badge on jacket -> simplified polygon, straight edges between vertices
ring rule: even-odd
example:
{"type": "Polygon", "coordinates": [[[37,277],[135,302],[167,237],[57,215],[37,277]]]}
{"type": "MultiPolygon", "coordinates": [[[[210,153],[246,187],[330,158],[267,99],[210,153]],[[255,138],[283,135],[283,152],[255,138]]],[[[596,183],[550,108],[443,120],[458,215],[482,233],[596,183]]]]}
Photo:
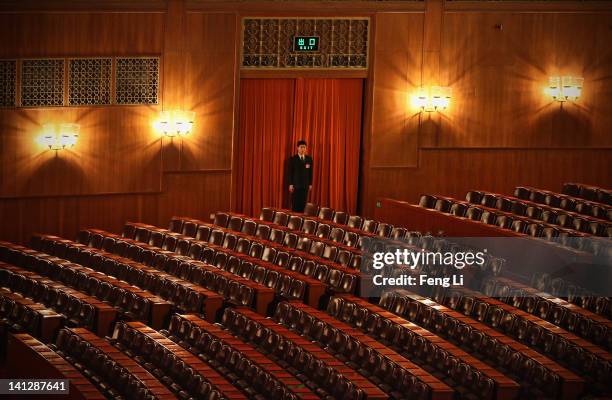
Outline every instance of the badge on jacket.
{"type": "Polygon", "coordinates": [[[306,168],[310,168],[310,164],[306,164],[305,167],[306,168]]]}

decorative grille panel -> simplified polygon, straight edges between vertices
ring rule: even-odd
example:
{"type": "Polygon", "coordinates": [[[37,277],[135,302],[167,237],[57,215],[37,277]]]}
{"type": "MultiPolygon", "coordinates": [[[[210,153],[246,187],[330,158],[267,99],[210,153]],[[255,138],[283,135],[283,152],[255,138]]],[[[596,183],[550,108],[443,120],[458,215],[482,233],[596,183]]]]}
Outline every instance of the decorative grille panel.
{"type": "Polygon", "coordinates": [[[116,104],[158,104],[159,75],[159,57],[150,58],[138,57],[140,58],[116,58],[116,104]]]}
{"type": "Polygon", "coordinates": [[[341,19],[332,18],[312,19],[282,18],[244,18],[243,26],[242,68],[257,69],[284,68],[310,68],[333,69],[352,68],[363,69],[367,68],[369,18],[341,19]],[[294,52],[293,47],[294,36],[319,36],[319,50],[315,52],[294,52]]]}
{"type": "Polygon", "coordinates": [[[16,60],[0,60],[0,107],[14,107],[16,104],[16,60]]]}
{"type": "Polygon", "coordinates": [[[25,107],[35,107],[62,106],[64,102],[64,59],[28,59],[22,61],[21,82],[21,105],[25,107]]]}
{"type": "Polygon", "coordinates": [[[85,59],[71,59],[69,62],[69,87],[68,102],[70,106],[93,105],[107,105],[111,103],[111,88],[112,58],[87,58],[85,59]]]}

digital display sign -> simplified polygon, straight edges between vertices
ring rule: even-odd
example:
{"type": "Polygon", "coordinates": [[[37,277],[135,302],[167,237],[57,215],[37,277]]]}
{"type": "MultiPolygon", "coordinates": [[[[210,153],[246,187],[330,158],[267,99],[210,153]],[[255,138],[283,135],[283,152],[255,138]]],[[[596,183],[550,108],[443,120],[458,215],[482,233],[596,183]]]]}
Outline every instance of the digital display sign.
{"type": "Polygon", "coordinates": [[[319,36],[294,36],[294,51],[299,52],[315,52],[319,51],[319,36]]]}

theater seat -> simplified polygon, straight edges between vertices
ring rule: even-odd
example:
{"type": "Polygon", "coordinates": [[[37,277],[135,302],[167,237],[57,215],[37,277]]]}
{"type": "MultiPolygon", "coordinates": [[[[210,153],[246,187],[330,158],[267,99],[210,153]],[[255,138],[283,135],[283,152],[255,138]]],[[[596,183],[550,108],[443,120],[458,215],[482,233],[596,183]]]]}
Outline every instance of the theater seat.
{"type": "Polygon", "coordinates": [[[363,219],[361,216],[355,215],[351,215],[348,220],[347,225],[349,228],[360,229],[362,228],[363,223],[363,219]]]}
{"type": "Polygon", "coordinates": [[[292,230],[300,230],[302,227],[303,222],[303,218],[300,216],[295,215],[291,215],[288,220],[287,227],[292,230]]]}
{"type": "Polygon", "coordinates": [[[465,217],[476,221],[480,220],[482,214],[482,210],[480,208],[476,207],[469,207],[465,213],[465,217]]]}
{"type": "Polygon", "coordinates": [[[260,216],[259,218],[264,221],[268,222],[272,222],[274,218],[275,211],[271,208],[267,207],[265,207],[261,209],[260,216]]]}
{"type": "Polygon", "coordinates": [[[349,217],[349,216],[346,212],[338,211],[334,214],[334,216],[332,222],[336,223],[337,224],[346,225],[348,221],[349,217]]]}
{"type": "Polygon", "coordinates": [[[514,197],[516,197],[525,200],[530,200],[530,197],[532,192],[529,188],[522,187],[518,186],[520,187],[516,187],[513,193],[514,197]]]}
{"type": "Polygon", "coordinates": [[[316,205],[312,203],[307,203],[305,207],[304,214],[304,215],[314,217],[318,215],[319,211],[319,207],[316,205]]]}
{"type": "Polygon", "coordinates": [[[464,217],[468,208],[468,206],[462,203],[453,203],[449,211],[450,214],[461,217],[464,217]]]}
{"type": "Polygon", "coordinates": [[[435,196],[429,195],[421,195],[419,202],[419,206],[430,209],[432,209],[435,207],[436,201],[437,200],[435,196]]]}
{"type": "Polygon", "coordinates": [[[332,221],[335,213],[333,209],[326,207],[321,207],[319,210],[318,217],[323,220],[332,221]]]}
{"type": "Polygon", "coordinates": [[[287,225],[289,218],[288,214],[285,213],[280,211],[276,211],[274,215],[272,222],[278,225],[285,226],[287,225]]]}

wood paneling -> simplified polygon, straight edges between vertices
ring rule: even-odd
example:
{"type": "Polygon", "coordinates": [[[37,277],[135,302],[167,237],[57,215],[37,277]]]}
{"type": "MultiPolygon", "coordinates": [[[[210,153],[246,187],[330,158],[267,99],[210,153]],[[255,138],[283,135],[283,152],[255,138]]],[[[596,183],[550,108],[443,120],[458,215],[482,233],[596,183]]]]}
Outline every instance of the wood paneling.
{"type": "Polygon", "coordinates": [[[43,232],[74,239],[80,229],[94,227],[115,232],[120,232],[125,221],[140,221],[160,226],[167,226],[172,215],[182,215],[207,220],[212,212],[228,209],[230,191],[222,189],[230,186],[231,179],[231,171],[179,174],[164,174],[164,186],[159,194],[126,194],[91,196],[69,196],[22,198],[0,200],[0,220],[4,222],[0,227],[0,239],[26,243],[34,232],[43,232]]]}
{"type": "Polygon", "coordinates": [[[192,136],[184,143],[181,166],[181,170],[232,169],[232,141],[234,130],[234,115],[238,100],[235,96],[236,77],[236,46],[238,46],[237,31],[238,18],[235,14],[226,13],[212,14],[188,13],[186,17],[186,42],[185,91],[184,108],[196,111],[197,119],[192,136]]]}
{"type": "MultiPolygon", "coordinates": [[[[407,66],[406,77],[421,77],[424,85],[446,84],[454,89],[451,107],[442,113],[424,113],[419,120],[407,112],[403,122],[408,128],[400,131],[401,118],[397,122],[393,117],[403,111],[397,103],[383,106],[392,102],[391,90],[382,101],[377,90],[388,85],[396,89],[406,87],[391,78],[392,72],[377,73],[377,68],[390,68],[392,64],[391,50],[381,49],[380,43],[387,43],[388,31],[393,31],[391,23],[377,24],[371,145],[363,151],[371,153],[371,160],[364,165],[361,212],[372,217],[377,197],[389,197],[415,202],[421,193],[437,193],[463,197],[467,190],[477,188],[510,193],[515,185],[531,184],[559,191],[564,181],[587,181],[608,187],[612,186],[612,175],[609,167],[612,163],[612,114],[608,105],[612,100],[612,48],[607,44],[612,40],[611,9],[601,1],[599,12],[575,2],[570,5],[552,2],[518,6],[515,2],[445,2],[438,28],[438,1],[428,1],[425,12],[422,45],[408,44],[396,51],[410,53],[423,49],[423,67],[407,66]],[[585,78],[583,96],[577,103],[560,105],[546,97],[543,92],[549,75],[579,74],[585,78]]],[[[382,21],[386,18],[379,14],[376,21],[382,21]]]]}
{"type": "Polygon", "coordinates": [[[419,115],[408,108],[411,92],[420,86],[420,71],[422,59],[423,14],[415,13],[396,13],[392,14],[377,14],[376,19],[376,29],[374,41],[374,47],[372,121],[370,151],[370,161],[372,166],[416,166],[417,160],[419,115]]]}
{"type": "Polygon", "coordinates": [[[441,67],[442,83],[453,87],[453,104],[441,122],[441,129],[434,135],[423,135],[422,146],[433,147],[612,147],[612,137],[609,133],[612,117],[608,105],[612,100],[612,56],[610,20],[612,13],[563,14],[559,13],[473,13],[445,13],[442,31],[442,46],[441,67]],[[583,96],[576,104],[566,104],[562,107],[543,94],[550,75],[576,75],[585,77],[583,96]]]}

